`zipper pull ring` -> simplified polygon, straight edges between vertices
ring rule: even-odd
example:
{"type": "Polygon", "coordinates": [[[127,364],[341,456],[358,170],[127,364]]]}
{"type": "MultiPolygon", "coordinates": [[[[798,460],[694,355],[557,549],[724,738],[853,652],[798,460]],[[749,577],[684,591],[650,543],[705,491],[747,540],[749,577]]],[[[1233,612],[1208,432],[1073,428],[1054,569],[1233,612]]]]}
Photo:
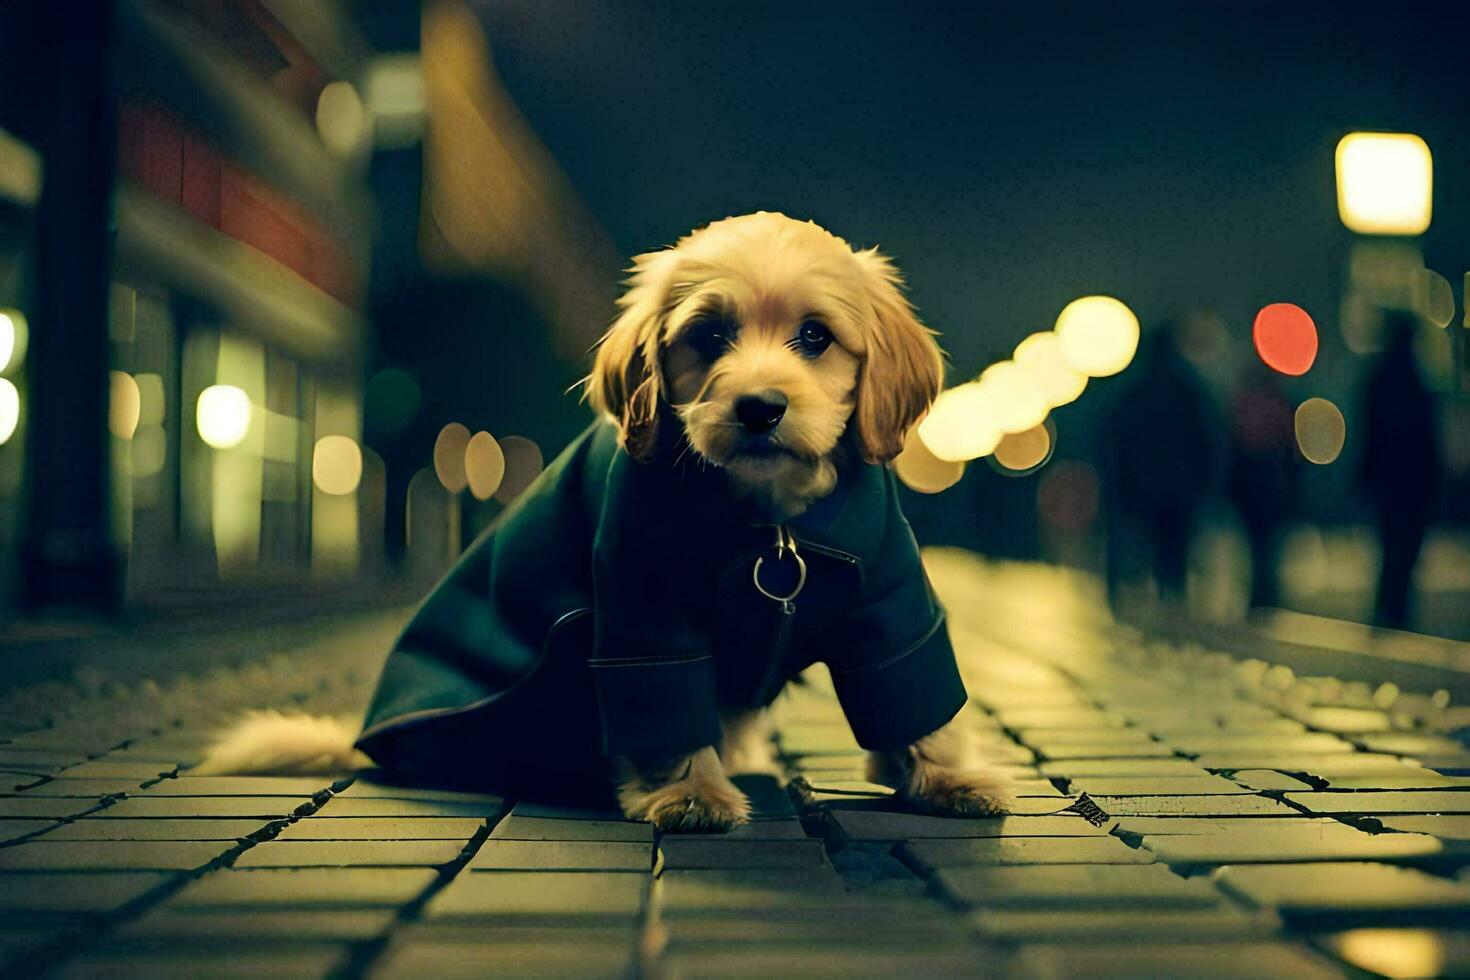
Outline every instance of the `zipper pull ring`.
{"type": "Polygon", "coordinates": [[[753,581],[756,588],[761,594],[784,605],[783,607],[791,606],[804,587],[807,575],[806,563],[798,551],[795,537],[785,525],[777,525],[776,560],[781,562],[789,554],[796,564],[797,581],[788,595],[780,595],[772,592],[762,584],[760,575],[766,556],[758,556],[753,569],[753,581]]]}

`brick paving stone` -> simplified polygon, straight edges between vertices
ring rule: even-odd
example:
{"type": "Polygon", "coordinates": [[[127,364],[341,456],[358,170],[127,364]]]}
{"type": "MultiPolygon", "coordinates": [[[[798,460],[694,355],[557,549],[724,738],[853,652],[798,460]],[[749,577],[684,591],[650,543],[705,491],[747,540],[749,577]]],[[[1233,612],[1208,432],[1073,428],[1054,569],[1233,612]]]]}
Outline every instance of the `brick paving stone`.
{"type": "Polygon", "coordinates": [[[1297,811],[1273,799],[1257,795],[1203,795],[1199,796],[1168,796],[1096,797],[1096,804],[1113,816],[1216,816],[1221,817],[1240,816],[1288,817],[1297,811]]]}
{"type": "Polygon", "coordinates": [[[106,756],[99,759],[86,761],[63,770],[62,778],[133,778],[140,782],[154,779],[170,774],[177,768],[144,761],[115,761],[106,756]]]}
{"type": "Polygon", "coordinates": [[[1353,743],[1327,733],[1249,735],[1237,733],[1223,733],[1218,735],[1194,734],[1182,734],[1171,737],[1170,744],[1179,751],[1198,756],[1235,753],[1268,752],[1293,755],[1350,753],[1354,751],[1353,743]]]}
{"type": "Polygon", "coordinates": [[[1128,944],[1153,940],[1175,940],[1184,935],[1195,941],[1260,938],[1274,935],[1280,928],[1279,919],[1268,913],[1250,912],[1230,905],[1216,907],[1175,909],[1160,908],[1141,913],[1136,910],[1093,909],[1076,911],[1061,909],[981,909],[970,914],[969,921],[976,933],[986,939],[1019,943],[1045,941],[1128,944]]]}
{"type": "Polygon", "coordinates": [[[317,818],[374,817],[475,817],[485,818],[499,815],[503,810],[503,804],[484,801],[469,802],[457,801],[428,801],[370,798],[354,798],[332,797],[313,815],[317,818]]]}
{"type": "Polygon", "coordinates": [[[1149,852],[1129,847],[1116,837],[1068,838],[1012,838],[910,841],[899,846],[895,853],[918,873],[926,876],[941,868],[976,866],[1042,865],[1119,865],[1152,864],[1156,858],[1149,852]]]}
{"type": "Polygon", "coordinates": [[[426,977],[450,979],[455,978],[514,977],[527,979],[576,977],[591,980],[622,978],[631,975],[633,942],[630,938],[620,943],[593,943],[579,940],[574,934],[562,943],[508,943],[501,941],[475,943],[455,942],[393,942],[369,974],[372,978],[418,980],[426,977]]]}
{"type": "Polygon", "coordinates": [[[1044,746],[1050,744],[1074,744],[1078,743],[1104,745],[1129,745],[1155,742],[1148,732],[1138,728],[1112,726],[1097,728],[1064,728],[1022,729],[1017,733],[1023,742],[1035,746],[1044,746]]]}
{"type": "Polygon", "coordinates": [[[747,840],[760,841],[799,840],[809,837],[799,819],[768,819],[751,821],[725,833],[713,834],[678,834],[680,840],[699,840],[703,839],[724,840],[747,840]]]}
{"type": "Polygon", "coordinates": [[[204,866],[235,846],[235,842],[147,841],[142,842],[124,841],[99,842],[50,841],[39,839],[0,849],[0,871],[88,871],[121,870],[154,871],[189,870],[204,866]]]}
{"type": "Polygon", "coordinates": [[[1033,748],[1046,760],[1149,758],[1176,758],[1175,750],[1162,742],[1144,742],[1108,745],[1101,745],[1093,743],[1034,743],[1033,748]]]}
{"type": "Polygon", "coordinates": [[[619,872],[505,872],[461,873],[429,901],[424,914],[430,918],[473,917],[507,919],[535,916],[633,918],[639,911],[650,880],[649,876],[619,872]]]}
{"type": "Polygon", "coordinates": [[[515,804],[510,812],[510,816],[525,816],[551,819],[607,821],[615,822],[623,820],[622,814],[614,809],[604,809],[560,806],[522,801],[515,804]]]}
{"type": "Polygon", "coordinates": [[[1434,816],[1409,815],[1405,816],[1386,816],[1377,818],[1384,828],[1396,831],[1428,834],[1444,840],[1470,841],[1470,815],[1434,816]]]}
{"type": "Polygon", "coordinates": [[[64,751],[51,751],[0,745],[0,768],[9,771],[22,771],[49,774],[86,761],[86,756],[74,752],[64,751]]]}
{"type": "Polygon", "coordinates": [[[52,778],[15,792],[22,798],[67,798],[98,799],[102,797],[142,792],[139,787],[139,780],[131,778],[114,778],[101,779],[74,779],[52,778]]]}
{"type": "Polygon", "coordinates": [[[231,841],[251,836],[268,824],[258,819],[94,819],[89,817],[58,826],[44,836],[46,841],[231,841]]]}
{"type": "Polygon", "coordinates": [[[1373,790],[1470,789],[1470,777],[1442,775],[1431,770],[1425,770],[1420,774],[1411,774],[1402,776],[1333,777],[1327,780],[1327,788],[1332,791],[1355,790],[1373,790]]]}
{"type": "Polygon", "coordinates": [[[298,797],[280,797],[257,796],[249,797],[129,797],[97,813],[97,818],[119,819],[152,818],[248,818],[266,821],[282,818],[305,806],[309,806],[311,801],[298,797]]]}
{"type": "Polygon", "coordinates": [[[145,789],[137,791],[139,795],[155,796],[202,797],[237,796],[297,796],[305,799],[329,789],[333,781],[325,777],[201,776],[185,776],[164,779],[145,789]]]}
{"type": "Polygon", "coordinates": [[[1352,740],[1369,751],[1387,753],[1406,756],[1457,754],[1464,751],[1464,745],[1452,739],[1441,737],[1403,733],[1364,734],[1352,740]]]}
{"type": "Polygon", "coordinates": [[[443,865],[455,860],[462,853],[463,845],[456,841],[276,841],[272,840],[255,846],[244,852],[232,865],[236,868],[357,867],[419,867],[443,865]]]}
{"type": "Polygon", "coordinates": [[[1160,835],[1203,835],[1232,833],[1243,830],[1255,833],[1263,833],[1281,829],[1294,830],[1322,825],[1343,826],[1340,822],[1328,817],[1314,817],[1301,815],[1289,817],[1198,817],[1122,817],[1118,819],[1116,829],[1117,833],[1135,836],[1160,835]]]}
{"type": "Polygon", "coordinates": [[[49,777],[29,773],[13,772],[0,772],[0,792],[7,795],[21,793],[30,788],[49,781],[49,777]]]}
{"type": "Polygon", "coordinates": [[[721,911],[708,909],[676,910],[659,918],[673,947],[689,943],[742,943],[801,940],[840,943],[917,943],[964,940],[968,933],[963,917],[927,896],[896,898],[866,894],[829,894],[827,905],[793,909],[789,907],[721,911]]]}
{"type": "Polygon", "coordinates": [[[1234,772],[1229,779],[1243,786],[1260,791],[1281,791],[1306,790],[1314,788],[1310,784],[1296,777],[1270,769],[1247,769],[1234,772]]]}
{"type": "Polygon", "coordinates": [[[25,957],[37,953],[44,948],[58,943],[67,938],[67,928],[62,925],[50,925],[39,923],[28,925],[20,924],[8,925],[0,922],[0,970],[12,969],[25,957]]]}
{"type": "Polygon", "coordinates": [[[1203,774],[1198,776],[1122,777],[1117,778],[1099,777],[1078,777],[1071,780],[1068,788],[1073,792],[1082,791],[1094,796],[1124,797],[1141,796],[1211,795],[1251,793],[1250,789],[1216,775],[1203,774]]]}
{"type": "Polygon", "coordinates": [[[1301,713],[1298,717],[1314,729],[1345,735],[1358,735],[1388,732],[1393,728],[1392,721],[1387,713],[1375,709],[1333,706],[1318,706],[1301,713]]]}
{"type": "Polygon", "coordinates": [[[821,841],[816,839],[786,840],[715,839],[710,837],[692,840],[675,835],[665,835],[658,844],[664,870],[713,869],[814,868],[827,866],[827,857],[821,841]]]}
{"type": "Polygon", "coordinates": [[[1263,832],[1244,829],[1213,835],[1172,835],[1144,836],[1142,845],[1156,854],[1160,860],[1173,866],[1189,866],[1264,863],[1370,861],[1388,861],[1434,857],[1445,849],[1440,841],[1428,835],[1406,833],[1368,834],[1347,825],[1323,825],[1300,828],[1274,828],[1263,832]]]}
{"type": "Polygon", "coordinates": [[[1266,980],[1341,980],[1342,972],[1306,948],[1284,942],[1199,943],[1183,940],[1172,943],[1115,945],[1094,944],[1027,946],[1018,950],[1015,963],[1016,975],[1038,977],[1128,978],[1185,976],[1202,980],[1233,980],[1243,977],[1266,980]]]}
{"type": "Polygon", "coordinates": [[[829,812],[828,824],[836,838],[842,841],[900,841],[912,839],[1027,836],[1049,836],[1084,837],[1106,834],[1106,827],[1100,829],[1075,815],[1006,817],[963,819],[891,812],[859,811],[829,812]]]}
{"type": "Polygon", "coordinates": [[[1470,775],[1470,750],[1456,753],[1436,754],[1421,754],[1415,758],[1424,766],[1447,775],[1470,775]]]}
{"type": "Polygon", "coordinates": [[[751,977],[756,978],[791,978],[799,980],[816,976],[837,976],[848,978],[932,977],[936,978],[985,976],[998,972],[1007,960],[1004,953],[979,947],[962,947],[952,951],[917,945],[887,949],[832,949],[828,944],[781,944],[729,948],[723,945],[709,949],[675,951],[666,958],[665,967],[671,975],[694,980],[701,978],[751,977]]]}
{"type": "Polygon", "coordinates": [[[1284,799],[1310,812],[1322,814],[1470,814],[1470,792],[1450,790],[1442,791],[1419,791],[1347,792],[1297,792],[1284,794],[1284,799]]]}
{"type": "Polygon", "coordinates": [[[487,840],[468,865],[469,870],[506,871],[607,871],[650,872],[654,864],[654,850],[651,844],[642,842],[487,840]]]}
{"type": "Polygon", "coordinates": [[[351,785],[336,791],[335,795],[341,798],[372,798],[429,801],[475,803],[486,804],[498,808],[503,808],[504,798],[494,794],[471,792],[430,787],[405,786],[362,779],[357,779],[351,785]]]}
{"type": "Polygon", "coordinates": [[[1200,756],[1193,762],[1203,768],[1213,770],[1273,769],[1291,773],[1303,772],[1322,777],[1337,775],[1398,774],[1407,764],[1395,756],[1364,753],[1294,754],[1273,751],[1253,752],[1210,753],[1200,756]]]}
{"type": "Polygon", "coordinates": [[[36,819],[59,820],[72,818],[95,808],[101,803],[101,799],[89,799],[0,797],[0,819],[36,819]]]}
{"type": "Polygon", "coordinates": [[[1459,977],[1470,975],[1470,931],[1459,929],[1365,928],[1312,937],[1315,944],[1365,973],[1392,978],[1459,977]]]}
{"type": "Polygon", "coordinates": [[[471,817],[405,817],[319,818],[312,816],[291,823],[282,829],[275,839],[280,841],[301,840],[450,840],[466,842],[485,825],[485,820],[471,817]]]}
{"type": "Polygon", "coordinates": [[[1003,708],[997,712],[997,719],[1008,728],[1019,730],[1040,731],[1050,729],[1071,729],[1084,727],[1099,728],[1123,727],[1124,721],[1116,715],[1099,709],[1082,707],[1056,708],[1003,708]]]}
{"type": "Polygon", "coordinates": [[[0,843],[12,841],[49,828],[57,826],[56,821],[43,819],[32,820],[10,819],[0,819],[0,843]]]}
{"type": "Polygon", "coordinates": [[[299,870],[266,869],[216,872],[190,883],[166,903],[170,909],[283,908],[364,908],[398,906],[413,900],[435,880],[437,873],[431,869],[403,869],[308,868],[299,870]]]}
{"type": "Polygon", "coordinates": [[[653,825],[645,822],[576,820],[520,816],[513,813],[497,823],[490,836],[492,840],[573,841],[624,841],[653,843],[653,825]]]}
{"type": "Polygon", "coordinates": [[[344,945],[321,944],[308,947],[292,947],[283,949],[201,948],[196,946],[132,949],[91,952],[65,964],[53,975],[60,980],[91,980],[95,978],[136,977],[165,978],[210,978],[252,980],[263,977],[312,979],[331,975],[346,961],[348,950],[344,945]]]}
{"type": "Polygon", "coordinates": [[[1207,775],[1206,770],[1189,760],[1181,758],[1157,759],[1072,759],[1042,762],[1039,767],[1041,774],[1048,777],[1074,778],[1088,776],[1115,778],[1191,776],[1207,775]]]}
{"type": "Polygon", "coordinates": [[[1162,865],[1050,865],[1027,867],[971,867],[938,870],[931,879],[952,900],[965,905],[1000,908],[1040,908],[1073,910],[1092,909],[1213,907],[1225,901],[1208,880],[1180,878],[1162,865]]]}
{"type": "Polygon", "coordinates": [[[1174,737],[1221,735],[1250,735],[1257,736],[1269,733],[1287,735],[1298,735],[1306,732],[1307,728],[1302,722],[1289,718],[1265,716],[1253,716],[1242,718],[1175,719],[1167,722],[1140,724],[1167,741],[1174,737]]]}
{"type": "Polygon", "coordinates": [[[658,878],[654,892],[661,914],[666,917],[693,913],[766,911],[841,908],[853,907],[856,899],[846,891],[842,877],[829,867],[802,869],[738,869],[666,871],[658,878]]]}
{"type": "Polygon", "coordinates": [[[0,872],[0,913],[97,913],[115,911],[174,878],[173,874],[153,872],[59,873],[0,872]]]}
{"type": "Polygon", "coordinates": [[[242,911],[158,910],[120,926],[115,935],[121,939],[259,941],[275,944],[323,940],[360,941],[372,939],[387,932],[396,921],[397,911],[393,909],[318,910],[293,908],[263,909],[242,911]]]}
{"type": "Polygon", "coordinates": [[[1396,915],[1460,917],[1470,915],[1470,887],[1414,869],[1378,863],[1316,863],[1306,875],[1298,864],[1237,865],[1222,868],[1213,875],[1223,890],[1258,907],[1274,908],[1286,917],[1320,921],[1368,916],[1379,924],[1396,915]]]}

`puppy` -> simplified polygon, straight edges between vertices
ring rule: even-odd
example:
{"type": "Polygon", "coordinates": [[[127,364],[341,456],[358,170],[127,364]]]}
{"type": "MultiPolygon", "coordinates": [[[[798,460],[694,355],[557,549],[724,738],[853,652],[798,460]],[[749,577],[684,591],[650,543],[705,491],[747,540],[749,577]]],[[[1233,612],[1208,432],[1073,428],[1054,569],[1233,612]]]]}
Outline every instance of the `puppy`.
{"type": "MultiPolygon", "coordinates": [[[[471,548],[415,615],[391,654],[356,747],[381,766],[427,777],[451,775],[514,795],[576,796],[614,779],[622,813],[669,831],[724,831],[748,820],[749,803],[728,777],[738,771],[774,771],[764,710],[802,669],[823,662],[859,744],[875,752],[872,771],[923,812],[971,816],[1005,811],[1007,785],[984,769],[964,720],[965,696],[946,631],[886,465],[941,388],[942,352],[903,294],[895,266],[875,250],[858,250],[813,223],[762,212],[712,223],[667,249],[637,257],[617,320],[599,344],[585,396],[600,416],[471,548]]],[[[250,771],[249,759],[287,757],[276,721],[270,745],[251,746],[243,728],[213,754],[234,771],[250,771]]]]}

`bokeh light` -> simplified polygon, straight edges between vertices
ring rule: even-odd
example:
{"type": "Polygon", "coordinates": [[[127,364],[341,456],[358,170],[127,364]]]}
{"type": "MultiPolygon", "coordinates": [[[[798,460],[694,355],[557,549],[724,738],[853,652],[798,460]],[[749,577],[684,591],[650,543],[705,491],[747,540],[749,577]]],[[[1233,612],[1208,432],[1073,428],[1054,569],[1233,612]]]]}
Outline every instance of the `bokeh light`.
{"type": "Polygon", "coordinates": [[[918,433],[918,426],[910,428],[906,436],[903,450],[894,460],[894,470],[900,481],[910,489],[920,493],[931,494],[942,492],[957,483],[964,476],[965,462],[941,460],[930,451],[918,433]]]}
{"type": "Polygon", "coordinates": [[[365,425],[371,432],[391,437],[398,435],[409,426],[419,409],[421,401],[421,389],[414,377],[405,371],[395,368],[386,368],[375,373],[369,380],[364,390],[365,425]]]}
{"type": "Polygon", "coordinates": [[[1018,433],[1008,433],[1001,439],[991,457],[993,465],[1006,475],[1019,476],[1032,473],[1049,459],[1053,449],[1054,437],[1047,425],[1041,424],[1018,433]]]}
{"type": "Polygon", "coordinates": [[[1414,280],[1414,304],[1416,311],[1428,322],[1440,328],[1448,327],[1454,318],[1455,310],[1455,301],[1453,289],[1447,278],[1432,270],[1426,268],[1418,270],[1414,280]]]}
{"type": "Polygon", "coordinates": [[[355,153],[363,146],[369,123],[366,111],[356,90],[349,82],[339,80],[327,84],[318,96],[315,114],[316,127],[323,142],[328,148],[339,156],[348,157],[355,153]]]}
{"type": "Polygon", "coordinates": [[[448,424],[442,428],[436,439],[433,451],[433,463],[435,473],[443,487],[454,494],[466,489],[468,479],[465,468],[465,456],[470,437],[469,429],[458,422],[448,424]]]}
{"type": "Polygon", "coordinates": [[[131,441],[130,447],[132,470],[134,478],[144,478],[153,476],[162,470],[167,458],[167,435],[162,425],[144,425],[139,427],[131,441]]]}
{"type": "Polygon", "coordinates": [[[1059,315],[1054,328],[1064,355],[1073,368],[1091,377],[1107,377],[1123,371],[1132,361],[1137,351],[1140,331],[1138,318],[1127,305],[1113,297],[1097,295],[1079,298],[1068,304],[1059,315]]]}
{"type": "Polygon", "coordinates": [[[1059,531],[1076,534],[1087,530],[1095,520],[1099,511],[1100,483],[1095,469],[1086,463],[1074,460],[1063,460],[1052,465],[1038,487],[1038,509],[1043,522],[1059,531]]]}
{"type": "Polygon", "coordinates": [[[0,372],[8,372],[20,365],[24,358],[28,335],[27,320],[17,309],[0,310],[0,372]]]}
{"type": "Polygon", "coordinates": [[[1040,424],[1047,417],[1048,405],[1040,388],[1031,375],[1013,361],[1007,360],[991,365],[980,376],[978,381],[991,408],[991,422],[1002,434],[1021,432],[1040,424]]]}
{"type": "Polygon", "coordinates": [[[141,396],[139,386],[134,378],[130,374],[120,371],[111,371],[108,425],[111,432],[115,437],[126,440],[132,438],[139,424],[141,412],[141,396]]]}
{"type": "Polygon", "coordinates": [[[207,444],[216,449],[230,449],[244,441],[249,429],[252,415],[252,405],[246,392],[240,388],[232,385],[213,385],[203,390],[198,397],[196,408],[196,425],[201,438],[207,444]]]}
{"type": "Polygon", "coordinates": [[[8,380],[0,378],[0,445],[8,442],[16,430],[19,421],[20,407],[20,401],[18,389],[8,380]]]}
{"type": "Polygon", "coordinates": [[[324,493],[335,496],[343,496],[355,492],[361,480],[363,465],[362,452],[356,441],[344,435],[328,435],[318,439],[313,452],[312,474],[314,485],[324,493]]]}
{"type": "Polygon", "coordinates": [[[1298,445],[1303,456],[1312,463],[1323,465],[1329,464],[1336,460],[1342,451],[1345,443],[1346,428],[1344,416],[1336,405],[1324,398],[1316,397],[1307,400],[1298,407],[1295,414],[1295,432],[1298,445]]]}
{"type": "Polygon", "coordinates": [[[936,459],[949,462],[961,462],[982,457],[993,451],[1001,436],[992,419],[993,414],[988,395],[976,381],[942,391],[925,417],[915,426],[918,436],[936,459]]]}
{"type": "Polygon", "coordinates": [[[1020,343],[1014,351],[1013,360],[1029,376],[1050,408],[1054,408],[1069,404],[1081,395],[1087,384],[1087,376],[1073,368],[1062,351],[1061,342],[1055,333],[1046,331],[1032,334],[1020,343]]]}
{"type": "Polygon", "coordinates": [[[541,474],[543,467],[543,455],[538,445],[530,439],[518,436],[507,436],[499,441],[505,462],[505,472],[499,487],[493,495],[495,499],[503,503],[511,503],[541,474]]]}
{"type": "Polygon", "coordinates": [[[469,489],[475,499],[483,501],[490,499],[500,487],[506,472],[506,458],[499,444],[489,432],[481,431],[472,436],[466,446],[464,464],[469,489]]]}
{"type": "Polygon", "coordinates": [[[1346,227],[1361,234],[1416,235],[1425,231],[1432,221],[1433,155],[1424,140],[1412,133],[1350,133],[1340,141],[1336,150],[1337,201],[1340,218],[1346,227]]]}
{"type": "Polygon", "coordinates": [[[139,417],[138,421],[140,426],[160,425],[164,422],[166,411],[166,401],[164,384],[161,375],[154,373],[139,373],[133,377],[139,392],[139,417]]]}
{"type": "Polygon", "coordinates": [[[1273,303],[1265,306],[1256,315],[1253,327],[1253,343],[1262,361],[1276,371],[1293,376],[1303,375],[1312,365],[1318,352],[1318,339],[1316,327],[1310,315],[1302,308],[1290,303],[1273,303]]]}

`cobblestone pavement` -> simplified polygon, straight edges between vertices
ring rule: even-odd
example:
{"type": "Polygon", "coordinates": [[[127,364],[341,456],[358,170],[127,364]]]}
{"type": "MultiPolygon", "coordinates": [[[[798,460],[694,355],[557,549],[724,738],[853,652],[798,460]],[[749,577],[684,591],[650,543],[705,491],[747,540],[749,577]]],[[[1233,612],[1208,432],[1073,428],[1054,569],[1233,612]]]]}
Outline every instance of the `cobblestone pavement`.
{"type": "Polygon", "coordinates": [[[1088,580],[1050,568],[985,565],[958,552],[928,556],[974,699],[970,713],[993,761],[1013,773],[1022,793],[1016,817],[961,821],[905,813],[864,777],[863,761],[820,674],[781,706],[777,744],[790,781],[742,776],[758,818],[730,836],[664,836],[614,815],[472,794],[394,787],[359,776],[296,778],[190,777],[209,728],[243,706],[269,705],[348,714],[362,709],[393,625],[380,618],[325,642],[241,667],[158,681],[88,677],[13,693],[1,702],[0,960],[13,975],[438,977],[969,976],[1420,976],[1470,973],[1470,751],[1447,734],[1465,725],[1464,713],[1433,693],[1294,676],[1287,668],[1202,650],[1165,647],[1099,619],[1088,580]],[[1084,792],[1105,812],[1100,827],[1067,809],[1084,792]]]}

